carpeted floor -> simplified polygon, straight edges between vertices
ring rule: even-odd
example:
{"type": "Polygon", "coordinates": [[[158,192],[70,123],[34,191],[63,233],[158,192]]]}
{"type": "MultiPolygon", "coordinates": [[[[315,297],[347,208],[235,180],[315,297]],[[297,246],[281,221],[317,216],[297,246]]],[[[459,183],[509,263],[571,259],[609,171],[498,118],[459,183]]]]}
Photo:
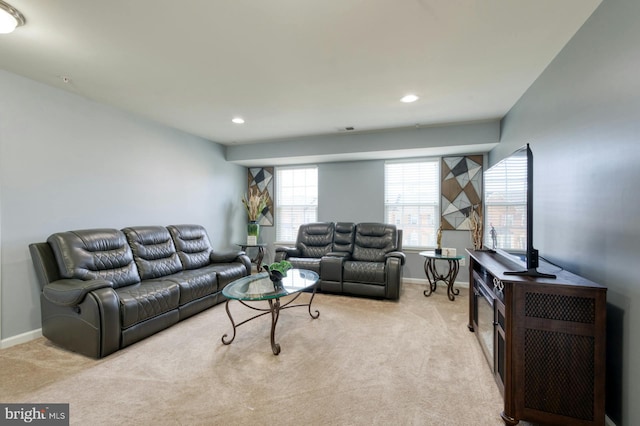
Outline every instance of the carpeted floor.
{"type": "MultiPolygon", "coordinates": [[[[223,305],[217,306],[101,360],[94,360],[59,349],[43,338],[0,351],[0,402],[70,403],[70,423],[81,425],[255,425],[259,424],[314,425],[501,425],[502,399],[474,334],[468,331],[468,290],[464,288],[454,302],[449,301],[441,287],[430,297],[423,297],[423,285],[404,284],[400,302],[321,294],[316,295],[313,307],[321,312],[319,319],[313,321],[304,307],[282,311],[276,332],[276,340],[283,347],[279,356],[273,356],[269,342],[270,318],[266,316],[238,327],[236,340],[226,347],[219,340],[232,329],[223,305]]],[[[253,312],[232,301],[231,308],[234,317],[249,316],[253,312]]]]}

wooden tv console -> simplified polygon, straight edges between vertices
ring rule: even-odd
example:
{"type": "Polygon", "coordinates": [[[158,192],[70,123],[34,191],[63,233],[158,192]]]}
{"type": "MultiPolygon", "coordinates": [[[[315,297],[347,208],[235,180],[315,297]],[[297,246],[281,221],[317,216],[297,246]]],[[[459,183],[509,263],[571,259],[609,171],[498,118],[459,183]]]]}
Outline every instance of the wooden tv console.
{"type": "Polygon", "coordinates": [[[565,271],[549,271],[557,275],[556,279],[504,275],[504,272],[520,269],[518,265],[498,254],[468,249],[470,285],[469,310],[469,330],[475,332],[504,398],[504,411],[500,414],[507,425],[515,425],[521,420],[545,424],[572,425],[605,425],[605,347],[606,319],[606,287],[592,282],[565,271]]]}

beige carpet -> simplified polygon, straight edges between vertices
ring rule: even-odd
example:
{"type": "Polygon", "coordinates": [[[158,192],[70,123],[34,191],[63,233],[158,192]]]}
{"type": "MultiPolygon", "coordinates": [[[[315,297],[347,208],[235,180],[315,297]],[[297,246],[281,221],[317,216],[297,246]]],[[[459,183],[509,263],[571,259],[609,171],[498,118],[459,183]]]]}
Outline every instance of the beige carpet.
{"type": "MultiPolygon", "coordinates": [[[[70,403],[70,423],[81,425],[254,425],[258,424],[357,425],[501,425],[502,399],[474,334],[467,331],[468,290],[464,288],[454,302],[450,302],[441,287],[429,298],[423,297],[421,285],[405,284],[399,302],[320,294],[313,301],[321,316],[313,321],[304,307],[282,311],[275,338],[283,347],[279,356],[273,356],[269,342],[269,318],[265,316],[239,327],[235,341],[227,347],[220,342],[221,336],[232,331],[223,304],[213,308],[101,360],[94,360],[59,349],[43,338],[0,351],[0,402],[70,403]]],[[[232,301],[232,313],[250,315],[247,309],[232,301]]]]}

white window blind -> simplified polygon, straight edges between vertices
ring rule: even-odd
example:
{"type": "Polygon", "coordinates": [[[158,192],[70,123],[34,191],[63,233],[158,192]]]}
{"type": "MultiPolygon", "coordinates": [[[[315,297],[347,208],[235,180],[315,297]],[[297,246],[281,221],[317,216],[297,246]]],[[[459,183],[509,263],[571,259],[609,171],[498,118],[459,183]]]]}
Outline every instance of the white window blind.
{"type": "Polygon", "coordinates": [[[276,168],[276,204],[275,208],[276,234],[277,241],[284,242],[292,242],[296,241],[299,225],[317,221],[318,179],[317,166],[305,166],[303,167],[288,167],[276,168]]]}
{"type": "Polygon", "coordinates": [[[408,161],[390,161],[385,163],[385,221],[403,230],[403,247],[435,247],[437,230],[439,225],[439,163],[439,159],[423,159],[408,161]]]}

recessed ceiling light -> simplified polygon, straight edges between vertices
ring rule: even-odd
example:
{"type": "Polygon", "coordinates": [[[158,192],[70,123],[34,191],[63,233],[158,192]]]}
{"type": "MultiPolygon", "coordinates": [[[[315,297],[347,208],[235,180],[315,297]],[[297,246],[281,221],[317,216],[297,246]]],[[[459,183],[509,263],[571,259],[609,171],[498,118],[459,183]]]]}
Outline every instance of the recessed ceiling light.
{"type": "Polygon", "coordinates": [[[241,124],[245,123],[245,120],[243,118],[239,117],[234,117],[232,120],[233,123],[237,124],[241,124]]]}
{"type": "Polygon", "coordinates": [[[16,9],[10,5],[0,0],[0,34],[6,34],[10,33],[18,26],[24,25],[26,21],[23,15],[16,9]]]}
{"type": "Polygon", "coordinates": [[[401,98],[401,102],[408,103],[414,102],[419,99],[419,97],[413,94],[408,94],[401,98]]]}

